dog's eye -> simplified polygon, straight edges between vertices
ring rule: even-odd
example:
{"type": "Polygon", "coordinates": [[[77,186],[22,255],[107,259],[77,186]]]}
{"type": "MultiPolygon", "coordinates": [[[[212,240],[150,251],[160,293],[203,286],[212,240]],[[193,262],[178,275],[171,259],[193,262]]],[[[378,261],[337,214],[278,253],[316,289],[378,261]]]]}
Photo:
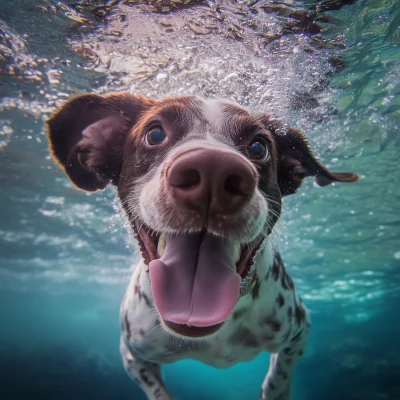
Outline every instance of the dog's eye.
{"type": "Polygon", "coordinates": [[[265,143],[260,139],[256,139],[252,142],[251,142],[249,146],[247,151],[251,158],[260,161],[266,161],[269,155],[268,149],[265,143]]]}
{"type": "Polygon", "coordinates": [[[166,135],[164,131],[161,127],[155,127],[151,129],[146,133],[145,140],[146,144],[151,145],[149,146],[157,145],[161,144],[166,138],[166,135]]]}

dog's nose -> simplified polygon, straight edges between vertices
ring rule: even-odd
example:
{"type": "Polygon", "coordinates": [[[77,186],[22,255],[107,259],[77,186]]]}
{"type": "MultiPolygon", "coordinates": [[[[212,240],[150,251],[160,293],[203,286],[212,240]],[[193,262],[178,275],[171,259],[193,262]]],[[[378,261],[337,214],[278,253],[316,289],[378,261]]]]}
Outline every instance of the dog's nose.
{"type": "Polygon", "coordinates": [[[240,156],[232,153],[209,149],[198,149],[184,153],[174,160],[167,171],[167,180],[174,198],[181,206],[192,209],[197,209],[206,217],[211,213],[231,213],[240,209],[251,199],[257,184],[257,174],[255,169],[247,160],[240,156]]]}

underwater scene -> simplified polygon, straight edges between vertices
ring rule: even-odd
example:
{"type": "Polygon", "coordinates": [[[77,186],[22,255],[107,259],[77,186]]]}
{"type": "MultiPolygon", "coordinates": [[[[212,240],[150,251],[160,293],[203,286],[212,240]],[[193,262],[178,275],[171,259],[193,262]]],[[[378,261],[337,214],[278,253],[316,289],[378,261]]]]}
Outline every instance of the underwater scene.
{"type": "MultiPolygon", "coordinates": [[[[291,389],[291,400],[400,400],[400,169],[399,165],[400,85],[400,2],[396,0],[149,0],[0,0],[0,395],[1,399],[147,400],[144,392],[126,375],[121,358],[119,308],[140,254],[113,187],[92,194],[76,188],[51,156],[45,121],[70,97],[87,92],[102,94],[121,91],[156,99],[168,96],[197,95],[206,98],[231,99],[255,113],[268,113],[288,127],[301,129],[307,136],[315,156],[333,172],[351,171],[361,176],[357,182],[319,186],[308,176],[297,193],[283,198],[282,215],[269,235],[311,316],[310,339],[295,371],[291,389]]],[[[163,381],[177,400],[258,400],[262,383],[268,370],[269,354],[262,351],[254,360],[219,369],[188,358],[162,367],[163,381]]]]}

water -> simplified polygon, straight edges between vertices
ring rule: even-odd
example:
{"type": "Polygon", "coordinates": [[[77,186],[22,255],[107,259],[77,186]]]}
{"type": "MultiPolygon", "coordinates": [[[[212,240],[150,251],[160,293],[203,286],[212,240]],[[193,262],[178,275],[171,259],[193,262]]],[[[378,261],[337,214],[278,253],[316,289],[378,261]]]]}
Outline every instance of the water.
{"type": "MultiPolygon", "coordinates": [[[[358,172],[363,178],[358,183],[317,188],[308,179],[298,194],[285,199],[283,216],[275,239],[298,290],[312,313],[313,326],[310,342],[295,375],[293,399],[400,399],[399,285],[400,279],[398,129],[400,118],[400,57],[399,2],[392,0],[333,1],[191,1],[179,2],[101,1],[48,1],[0,0],[0,156],[0,358],[2,399],[145,399],[125,375],[118,354],[118,307],[138,255],[118,208],[112,188],[92,196],[74,189],[49,155],[44,122],[57,105],[72,94],[96,90],[99,94],[122,89],[158,98],[166,95],[195,94],[212,97],[229,97],[254,110],[268,112],[305,131],[318,157],[333,170],[358,172]]],[[[189,360],[164,367],[165,381],[178,399],[258,399],[259,386],[267,370],[268,356],[263,354],[253,361],[220,371],[189,360]]]]}

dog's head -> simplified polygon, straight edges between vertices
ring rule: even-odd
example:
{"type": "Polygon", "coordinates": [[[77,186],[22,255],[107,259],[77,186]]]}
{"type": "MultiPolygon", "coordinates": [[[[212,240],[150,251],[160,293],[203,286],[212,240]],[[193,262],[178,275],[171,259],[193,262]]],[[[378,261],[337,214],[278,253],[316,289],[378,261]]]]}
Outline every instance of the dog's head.
{"type": "Polygon", "coordinates": [[[87,191],[103,189],[109,184],[116,185],[122,205],[128,216],[149,270],[153,294],[158,311],[166,326],[178,333],[188,336],[203,336],[217,330],[233,310],[241,292],[245,292],[251,280],[253,258],[281,214],[281,197],[296,192],[305,177],[313,175],[319,185],[324,186],[334,181],[353,182],[359,178],[354,173],[332,173],[320,164],[313,155],[305,137],[299,130],[285,129],[265,115],[256,117],[233,102],[222,100],[206,100],[196,97],[180,97],[157,101],[125,94],[114,94],[106,96],[87,94],[72,99],[50,118],[48,125],[52,152],[75,185],[87,191]]]}

